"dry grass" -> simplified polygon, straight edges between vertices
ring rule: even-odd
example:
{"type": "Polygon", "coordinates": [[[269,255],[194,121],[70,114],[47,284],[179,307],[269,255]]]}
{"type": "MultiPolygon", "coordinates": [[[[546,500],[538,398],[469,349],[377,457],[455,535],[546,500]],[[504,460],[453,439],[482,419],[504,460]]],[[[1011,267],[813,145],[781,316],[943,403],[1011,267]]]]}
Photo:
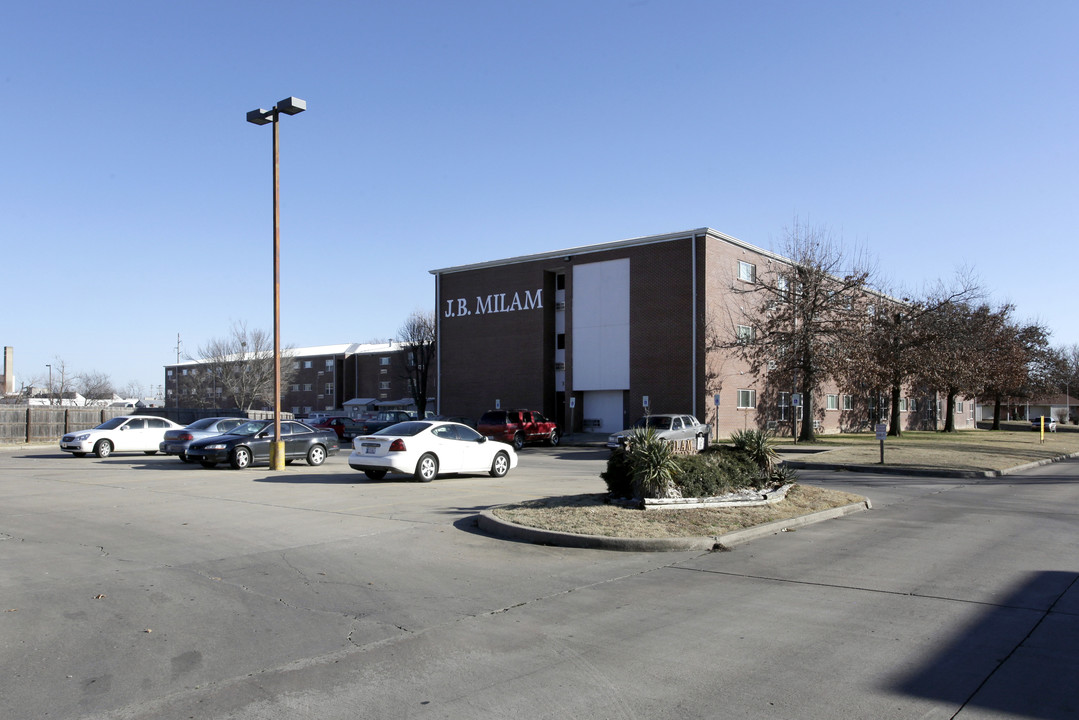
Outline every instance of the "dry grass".
{"type": "Polygon", "coordinates": [[[590,494],[542,499],[493,508],[492,512],[500,518],[524,526],[570,533],[631,538],[653,538],[714,536],[776,520],[792,518],[818,511],[864,501],[861,496],[797,484],[789,492],[786,499],[774,505],[746,508],[645,510],[628,506],[606,503],[604,494],[590,494]]]}
{"type": "MultiPolygon", "coordinates": [[[[1071,432],[1046,433],[1044,443],[1040,442],[1040,434],[1023,425],[1015,430],[965,430],[955,433],[944,433],[928,431],[907,431],[899,438],[888,437],[884,442],[884,457],[886,466],[959,470],[1001,470],[1036,461],[1079,452],[1079,433],[1071,432]]],[[[823,451],[816,453],[788,455],[788,459],[809,463],[864,465],[880,464],[880,442],[871,434],[821,436],[814,444],[797,446],[823,451]]]]}

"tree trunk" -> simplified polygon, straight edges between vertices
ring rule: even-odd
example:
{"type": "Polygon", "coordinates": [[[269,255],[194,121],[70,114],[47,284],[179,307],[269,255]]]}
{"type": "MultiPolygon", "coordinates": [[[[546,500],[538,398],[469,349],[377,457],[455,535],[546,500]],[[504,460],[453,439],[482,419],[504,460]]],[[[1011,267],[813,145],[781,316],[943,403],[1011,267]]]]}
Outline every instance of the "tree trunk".
{"type": "Polygon", "coordinates": [[[899,401],[901,393],[901,386],[897,383],[893,383],[891,390],[890,425],[888,433],[889,437],[901,437],[902,432],[900,415],[899,410],[899,401]]]}
{"type": "Polygon", "coordinates": [[[944,430],[945,433],[953,433],[957,431],[955,425],[954,416],[955,402],[957,390],[949,388],[947,392],[946,407],[946,414],[944,430]]]}
{"type": "Polygon", "coordinates": [[[996,394],[994,400],[994,413],[993,422],[991,428],[993,430],[1000,430],[1000,425],[1002,410],[1002,398],[1000,394],[996,394]]]}
{"type": "Polygon", "coordinates": [[[812,419],[813,415],[812,400],[810,393],[802,392],[802,425],[799,432],[799,442],[815,442],[815,434],[812,419]]]}

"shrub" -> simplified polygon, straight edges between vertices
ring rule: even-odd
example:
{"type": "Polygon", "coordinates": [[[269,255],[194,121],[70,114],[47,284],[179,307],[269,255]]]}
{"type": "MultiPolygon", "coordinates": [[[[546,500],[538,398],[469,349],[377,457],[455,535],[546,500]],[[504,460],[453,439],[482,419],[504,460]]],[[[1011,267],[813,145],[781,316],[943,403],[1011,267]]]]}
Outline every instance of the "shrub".
{"type": "Polygon", "coordinates": [[[759,473],[762,478],[769,478],[779,456],[772,446],[768,434],[758,430],[744,430],[732,433],[731,440],[735,448],[746,453],[759,469],[759,473]]]}
{"type": "Polygon", "coordinates": [[[700,454],[691,456],[683,456],[678,458],[679,471],[674,480],[683,497],[707,497],[721,495],[742,487],[760,487],[764,484],[761,479],[756,465],[745,452],[728,447],[715,445],[700,454]]]}
{"type": "Polygon", "coordinates": [[[653,427],[635,429],[627,444],[627,458],[631,469],[632,483],[635,497],[646,498],[665,497],[679,468],[673,448],[669,443],[658,437],[653,427]]]}
{"type": "Polygon", "coordinates": [[[634,494],[632,483],[632,473],[627,453],[623,447],[613,451],[607,462],[607,469],[599,475],[606,482],[610,498],[632,498],[634,494]]]}

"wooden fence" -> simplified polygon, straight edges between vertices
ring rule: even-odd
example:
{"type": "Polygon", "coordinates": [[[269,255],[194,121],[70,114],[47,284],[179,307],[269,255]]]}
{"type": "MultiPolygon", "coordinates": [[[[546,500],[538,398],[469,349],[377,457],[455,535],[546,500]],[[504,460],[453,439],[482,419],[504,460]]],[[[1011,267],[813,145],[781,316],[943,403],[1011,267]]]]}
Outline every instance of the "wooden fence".
{"type": "MultiPolygon", "coordinates": [[[[164,417],[185,425],[203,417],[248,417],[252,419],[272,419],[273,411],[255,411],[245,412],[236,410],[164,408],[153,408],[137,409],[118,407],[23,406],[0,406],[0,444],[58,442],[61,436],[70,432],[92,428],[114,417],[128,414],[164,417]]],[[[292,413],[282,413],[282,418],[292,418],[292,413]]]]}

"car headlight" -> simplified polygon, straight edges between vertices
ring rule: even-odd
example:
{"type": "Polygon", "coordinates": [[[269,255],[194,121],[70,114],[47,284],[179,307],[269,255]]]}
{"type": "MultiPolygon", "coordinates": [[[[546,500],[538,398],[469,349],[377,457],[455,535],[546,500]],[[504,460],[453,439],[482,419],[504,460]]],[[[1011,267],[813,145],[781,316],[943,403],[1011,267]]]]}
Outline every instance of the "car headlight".
{"type": "Polygon", "coordinates": [[[78,435],[74,437],[74,441],[78,442],[82,442],[86,440],[90,437],[90,436],[89,432],[84,434],[78,435]]]}
{"type": "Polygon", "coordinates": [[[220,444],[213,444],[205,446],[204,445],[204,449],[211,450],[224,450],[227,446],[224,444],[218,443],[220,444]]]}

